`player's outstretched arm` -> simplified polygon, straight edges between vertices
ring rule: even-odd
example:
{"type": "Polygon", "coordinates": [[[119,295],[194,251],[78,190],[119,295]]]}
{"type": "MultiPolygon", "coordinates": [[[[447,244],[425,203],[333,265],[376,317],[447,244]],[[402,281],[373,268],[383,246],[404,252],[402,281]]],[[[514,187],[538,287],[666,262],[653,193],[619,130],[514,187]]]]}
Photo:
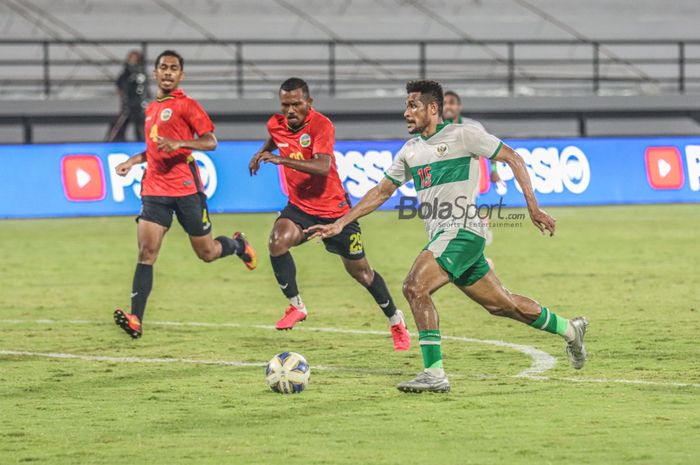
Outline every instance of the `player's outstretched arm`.
{"type": "Polygon", "coordinates": [[[129,172],[132,167],[138,164],[146,162],[146,157],[145,152],[141,152],[131,157],[126,161],[121,163],[115,167],[115,172],[120,176],[126,176],[129,172]]]}
{"type": "Polygon", "coordinates": [[[185,149],[207,151],[212,151],[216,149],[218,142],[213,132],[208,132],[201,135],[199,138],[191,140],[176,140],[165,137],[158,137],[157,141],[159,150],[167,152],[172,152],[181,149],[185,149]]]}
{"type": "Polygon", "coordinates": [[[263,145],[261,149],[252,157],[249,163],[249,172],[250,176],[256,175],[259,169],[262,158],[266,152],[270,152],[278,147],[270,136],[263,145]]]}
{"type": "Polygon", "coordinates": [[[530,217],[533,223],[543,234],[547,231],[553,236],[556,228],[556,220],[544,211],[539,209],[532,186],[530,177],[527,170],[525,162],[521,156],[511,148],[504,144],[493,159],[497,161],[502,161],[509,165],[513,172],[516,180],[521,187],[526,201],[530,217]]]}
{"type": "Polygon", "coordinates": [[[326,225],[315,225],[303,231],[306,233],[312,233],[311,238],[317,237],[324,238],[335,236],[341,232],[345,226],[362,217],[367,215],[375,210],[391,197],[398,187],[397,185],[385,178],[383,178],[377,185],[366,193],[358,203],[345,215],[337,220],[333,223],[326,225]]]}
{"type": "Polygon", "coordinates": [[[332,155],[317,153],[319,154],[314,154],[312,159],[299,160],[280,156],[267,152],[263,152],[260,160],[266,163],[269,163],[286,166],[305,173],[322,176],[327,176],[332,165],[332,155]]]}

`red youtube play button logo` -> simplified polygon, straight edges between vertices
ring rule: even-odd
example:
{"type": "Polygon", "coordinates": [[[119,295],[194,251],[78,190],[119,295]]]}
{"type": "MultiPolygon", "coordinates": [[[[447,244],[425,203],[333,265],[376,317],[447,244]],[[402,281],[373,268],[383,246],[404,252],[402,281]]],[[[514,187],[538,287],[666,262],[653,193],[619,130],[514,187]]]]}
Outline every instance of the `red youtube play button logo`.
{"type": "Polygon", "coordinates": [[[61,164],[62,168],[62,178],[65,196],[68,200],[75,201],[98,201],[104,199],[106,190],[105,187],[104,172],[100,158],[94,155],[67,155],[63,157],[61,164]]]}
{"type": "Polygon", "coordinates": [[[676,147],[648,147],[645,152],[646,168],[648,181],[651,187],[658,190],[679,189],[683,186],[684,178],[681,155],[679,151],[676,147]]]}

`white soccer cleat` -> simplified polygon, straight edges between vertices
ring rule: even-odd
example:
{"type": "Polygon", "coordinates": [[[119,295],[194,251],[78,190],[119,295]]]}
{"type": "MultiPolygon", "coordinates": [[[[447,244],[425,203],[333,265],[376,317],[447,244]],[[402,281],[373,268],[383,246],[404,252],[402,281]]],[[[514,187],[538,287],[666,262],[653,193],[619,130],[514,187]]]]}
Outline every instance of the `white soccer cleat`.
{"type": "Polygon", "coordinates": [[[573,341],[567,343],[566,352],[568,354],[570,362],[573,368],[579,370],[583,368],[587,357],[587,352],[584,343],[584,339],[588,325],[588,321],[583,317],[577,317],[569,321],[569,322],[575,330],[575,337],[573,341]]]}
{"type": "Polygon", "coordinates": [[[447,376],[443,375],[442,377],[431,374],[429,371],[425,370],[421,372],[412,380],[401,383],[397,385],[397,389],[403,392],[416,393],[429,392],[446,393],[450,391],[450,385],[447,376]]]}

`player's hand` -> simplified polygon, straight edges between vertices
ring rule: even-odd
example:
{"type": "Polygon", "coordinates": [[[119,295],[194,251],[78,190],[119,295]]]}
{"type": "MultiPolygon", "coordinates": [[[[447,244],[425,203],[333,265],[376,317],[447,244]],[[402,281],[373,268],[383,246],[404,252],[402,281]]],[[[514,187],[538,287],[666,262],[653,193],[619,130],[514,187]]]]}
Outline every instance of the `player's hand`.
{"type": "Polygon", "coordinates": [[[264,162],[265,163],[271,163],[277,165],[281,164],[282,157],[276,155],[268,151],[263,151],[265,152],[260,152],[261,156],[260,161],[264,162]]]}
{"type": "Polygon", "coordinates": [[[304,230],[304,234],[311,234],[308,239],[312,239],[318,237],[324,239],[335,236],[341,232],[343,228],[339,223],[335,222],[330,224],[324,225],[315,225],[308,228],[304,230]]]}
{"type": "Polygon", "coordinates": [[[172,152],[178,150],[182,147],[182,141],[170,139],[166,137],[159,136],[157,139],[158,145],[158,150],[168,152],[172,152]]]}
{"type": "Polygon", "coordinates": [[[131,163],[129,161],[125,161],[116,166],[115,170],[116,174],[123,177],[127,175],[132,167],[131,163]]]}
{"type": "Polygon", "coordinates": [[[491,172],[490,177],[490,181],[493,183],[498,183],[502,180],[501,179],[498,173],[494,168],[491,172]]]}
{"type": "Polygon", "coordinates": [[[252,176],[256,175],[260,167],[261,159],[264,152],[257,152],[251,159],[249,163],[249,172],[250,176],[252,176]]]}
{"type": "Polygon", "coordinates": [[[530,217],[534,225],[540,230],[542,234],[545,234],[545,231],[548,231],[550,236],[554,236],[556,225],[556,220],[551,216],[542,210],[537,208],[529,212],[530,217]]]}

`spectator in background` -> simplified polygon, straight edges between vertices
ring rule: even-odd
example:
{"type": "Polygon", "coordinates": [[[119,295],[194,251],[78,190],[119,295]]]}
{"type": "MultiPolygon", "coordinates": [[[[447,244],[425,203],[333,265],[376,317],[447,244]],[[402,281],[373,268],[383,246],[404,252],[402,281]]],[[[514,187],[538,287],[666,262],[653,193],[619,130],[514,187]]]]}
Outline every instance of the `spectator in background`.
{"type": "Polygon", "coordinates": [[[144,141],[144,110],[150,97],[147,74],[146,74],[143,55],[139,51],[131,50],[128,55],[122,72],[116,82],[121,104],[121,111],[108,136],[108,141],[125,141],[127,126],[133,124],[136,141],[144,141]]]}

